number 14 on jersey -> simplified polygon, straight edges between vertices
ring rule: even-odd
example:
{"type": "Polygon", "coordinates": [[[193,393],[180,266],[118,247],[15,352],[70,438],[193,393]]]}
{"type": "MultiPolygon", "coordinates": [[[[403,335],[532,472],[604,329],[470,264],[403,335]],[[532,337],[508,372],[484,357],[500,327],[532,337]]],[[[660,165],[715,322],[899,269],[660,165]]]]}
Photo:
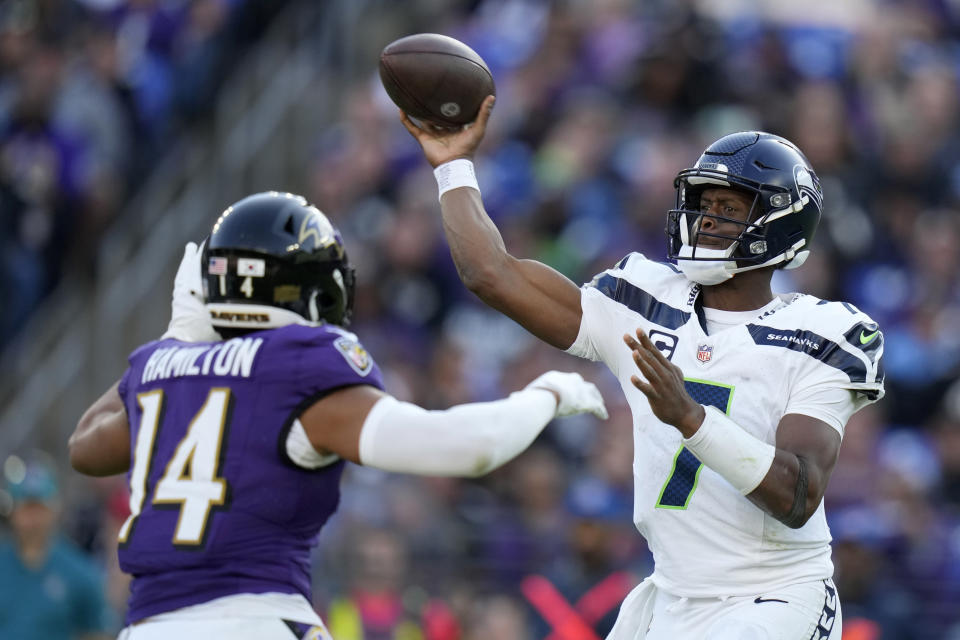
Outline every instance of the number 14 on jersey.
{"type": "MultiPolygon", "coordinates": [[[[174,546],[198,547],[203,545],[211,509],[224,506],[230,493],[227,480],[219,476],[221,454],[233,404],[230,388],[212,388],[203,405],[189,425],[183,438],[177,446],[153,492],[152,504],[157,508],[174,508],[180,510],[172,541],[174,546]]],[[[144,506],[148,490],[147,483],[154,460],[154,444],[159,426],[163,420],[165,400],[163,390],[158,389],[137,395],[142,414],[134,450],[134,459],[130,476],[130,514],[120,529],[118,538],[121,545],[126,543],[144,506]]]]}

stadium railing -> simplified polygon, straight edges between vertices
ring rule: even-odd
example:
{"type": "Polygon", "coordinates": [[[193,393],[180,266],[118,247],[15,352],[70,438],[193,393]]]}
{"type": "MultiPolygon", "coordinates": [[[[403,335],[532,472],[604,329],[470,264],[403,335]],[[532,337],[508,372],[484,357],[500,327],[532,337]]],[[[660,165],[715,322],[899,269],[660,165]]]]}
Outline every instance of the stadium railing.
{"type": "Polygon", "coordinates": [[[64,460],[68,436],[84,408],[109,386],[124,369],[126,356],[133,347],[161,335],[169,316],[169,295],[184,242],[202,238],[220,210],[248,192],[279,187],[298,191],[316,126],[330,115],[338,88],[350,71],[348,50],[366,1],[325,3],[293,2],[274,19],[263,39],[240,60],[217,97],[213,124],[208,129],[187,131],[172,142],[163,159],[107,231],[99,249],[97,275],[92,285],[68,274],[34,314],[29,325],[0,357],[0,461],[14,450],[36,446],[64,460]]]}

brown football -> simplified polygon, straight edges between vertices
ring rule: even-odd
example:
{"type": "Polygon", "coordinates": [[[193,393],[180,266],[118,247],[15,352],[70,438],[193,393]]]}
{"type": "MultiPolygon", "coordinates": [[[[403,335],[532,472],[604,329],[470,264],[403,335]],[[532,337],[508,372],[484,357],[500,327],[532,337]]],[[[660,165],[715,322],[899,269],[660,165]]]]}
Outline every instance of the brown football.
{"type": "Polygon", "coordinates": [[[448,127],[459,127],[476,119],[481,104],[487,95],[495,95],[494,81],[488,67],[479,55],[466,45],[456,39],[439,34],[424,33],[407,36],[392,42],[383,49],[379,61],[379,73],[384,88],[395,104],[412,117],[448,127]]]}

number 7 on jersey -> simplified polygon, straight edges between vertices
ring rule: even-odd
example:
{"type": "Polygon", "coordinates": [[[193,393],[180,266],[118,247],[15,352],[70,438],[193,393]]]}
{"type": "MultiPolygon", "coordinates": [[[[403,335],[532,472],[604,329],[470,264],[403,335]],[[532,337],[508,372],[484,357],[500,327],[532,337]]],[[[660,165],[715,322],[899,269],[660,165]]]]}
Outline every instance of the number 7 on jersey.
{"type": "MultiPolygon", "coordinates": [[[[689,450],[681,446],[674,458],[674,463],[670,473],[660,493],[656,507],[667,509],[686,509],[696,488],[703,465],[689,450]]],[[[694,400],[703,405],[712,406],[729,415],[734,387],[714,382],[685,378],[684,383],[686,390],[694,400]]]]}

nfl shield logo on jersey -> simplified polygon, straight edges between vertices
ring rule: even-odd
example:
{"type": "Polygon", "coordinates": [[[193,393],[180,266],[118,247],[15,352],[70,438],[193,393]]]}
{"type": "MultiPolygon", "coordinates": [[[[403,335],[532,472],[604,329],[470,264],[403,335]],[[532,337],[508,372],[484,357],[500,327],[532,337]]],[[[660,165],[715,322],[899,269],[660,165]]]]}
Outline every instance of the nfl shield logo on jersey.
{"type": "Polygon", "coordinates": [[[707,345],[700,345],[698,349],[697,358],[700,361],[705,363],[710,361],[712,357],[713,346],[707,345]]]}

